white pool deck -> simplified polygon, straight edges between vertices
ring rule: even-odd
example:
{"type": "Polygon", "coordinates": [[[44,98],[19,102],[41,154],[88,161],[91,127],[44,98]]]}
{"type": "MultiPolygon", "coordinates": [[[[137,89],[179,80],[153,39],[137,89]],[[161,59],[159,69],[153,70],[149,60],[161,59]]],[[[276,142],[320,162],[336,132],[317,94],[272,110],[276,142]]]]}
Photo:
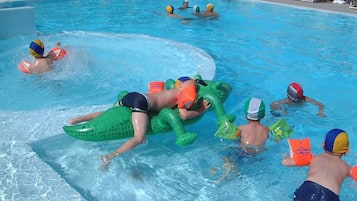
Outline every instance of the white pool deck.
{"type": "MultiPolygon", "coordinates": [[[[68,110],[64,111],[60,109],[52,109],[49,111],[46,110],[41,113],[41,119],[46,119],[46,123],[38,122],[34,125],[33,119],[37,119],[38,111],[34,112],[28,111],[24,112],[8,111],[0,111],[0,140],[1,144],[0,149],[0,175],[1,179],[0,198],[1,201],[15,200],[40,201],[44,200],[49,201],[75,201],[86,200],[74,189],[54,170],[37,156],[31,149],[30,144],[35,141],[63,133],[62,128],[63,124],[57,120],[71,118],[67,115],[75,113],[68,110]],[[24,120],[20,124],[17,119],[24,120]]],[[[349,4],[321,3],[313,3],[304,1],[290,0],[264,0],[271,2],[281,4],[286,4],[303,8],[323,10],[330,12],[334,12],[357,16],[357,10],[349,8],[349,4]]]]}
{"type": "Polygon", "coordinates": [[[277,0],[259,0],[272,3],[283,4],[296,7],[298,7],[304,9],[312,9],[329,12],[338,13],[347,15],[356,16],[357,18],[357,9],[354,9],[350,8],[350,4],[347,0],[345,4],[340,4],[331,2],[327,2],[326,0],[277,0]],[[312,1],[318,1],[314,3],[312,1]]]}

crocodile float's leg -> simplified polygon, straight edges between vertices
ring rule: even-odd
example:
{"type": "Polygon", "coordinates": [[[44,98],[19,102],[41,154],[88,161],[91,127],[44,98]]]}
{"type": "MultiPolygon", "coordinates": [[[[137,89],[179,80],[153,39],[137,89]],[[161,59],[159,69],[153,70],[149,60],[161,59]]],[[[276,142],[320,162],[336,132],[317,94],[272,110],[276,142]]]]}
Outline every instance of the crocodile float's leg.
{"type": "Polygon", "coordinates": [[[210,102],[211,106],[215,113],[217,118],[217,124],[219,125],[226,120],[230,121],[228,122],[232,122],[234,121],[236,117],[234,115],[228,114],[225,112],[222,101],[216,96],[214,94],[208,93],[210,94],[204,94],[203,98],[208,100],[210,102]]]}
{"type": "Polygon", "coordinates": [[[160,111],[158,116],[162,122],[164,122],[170,125],[174,132],[176,136],[176,145],[180,146],[184,146],[193,143],[197,137],[197,134],[195,133],[186,132],[181,119],[179,116],[178,112],[175,112],[174,110],[167,108],[164,109],[160,111]]]}

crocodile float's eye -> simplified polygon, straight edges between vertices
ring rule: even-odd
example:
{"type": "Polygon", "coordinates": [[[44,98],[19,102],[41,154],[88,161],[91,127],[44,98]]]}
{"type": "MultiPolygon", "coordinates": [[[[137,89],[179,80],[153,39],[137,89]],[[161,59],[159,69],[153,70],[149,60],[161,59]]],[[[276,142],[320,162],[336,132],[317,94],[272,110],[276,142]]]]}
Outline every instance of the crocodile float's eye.
{"type": "Polygon", "coordinates": [[[200,79],[196,79],[196,82],[201,85],[206,86],[207,86],[207,82],[206,84],[204,81],[200,79]]]}

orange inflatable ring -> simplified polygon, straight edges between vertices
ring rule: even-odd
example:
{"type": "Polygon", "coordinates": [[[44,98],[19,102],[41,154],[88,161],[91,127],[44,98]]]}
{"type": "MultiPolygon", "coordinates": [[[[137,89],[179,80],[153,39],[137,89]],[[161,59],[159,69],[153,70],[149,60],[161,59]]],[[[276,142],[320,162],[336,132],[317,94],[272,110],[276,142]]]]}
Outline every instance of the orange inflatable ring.
{"type": "Polygon", "coordinates": [[[312,154],[310,142],[309,138],[302,139],[298,140],[299,139],[293,139],[289,138],[288,141],[290,149],[290,157],[294,159],[296,165],[299,166],[304,166],[309,164],[312,158],[312,154]]]}

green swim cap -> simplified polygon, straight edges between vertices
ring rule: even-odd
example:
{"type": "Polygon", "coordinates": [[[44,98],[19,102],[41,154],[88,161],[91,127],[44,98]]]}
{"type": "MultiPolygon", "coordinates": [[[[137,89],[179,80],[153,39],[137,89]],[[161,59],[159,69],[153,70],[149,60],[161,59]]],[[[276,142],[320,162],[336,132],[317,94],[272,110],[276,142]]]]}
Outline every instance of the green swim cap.
{"type": "Polygon", "coordinates": [[[252,120],[260,120],[264,118],[265,114],[265,105],[263,101],[263,100],[260,99],[255,97],[251,97],[253,98],[248,99],[245,104],[245,108],[244,109],[246,118],[252,120]]]}
{"type": "Polygon", "coordinates": [[[193,8],[193,12],[196,13],[200,13],[200,7],[198,5],[194,5],[193,8]]]}

